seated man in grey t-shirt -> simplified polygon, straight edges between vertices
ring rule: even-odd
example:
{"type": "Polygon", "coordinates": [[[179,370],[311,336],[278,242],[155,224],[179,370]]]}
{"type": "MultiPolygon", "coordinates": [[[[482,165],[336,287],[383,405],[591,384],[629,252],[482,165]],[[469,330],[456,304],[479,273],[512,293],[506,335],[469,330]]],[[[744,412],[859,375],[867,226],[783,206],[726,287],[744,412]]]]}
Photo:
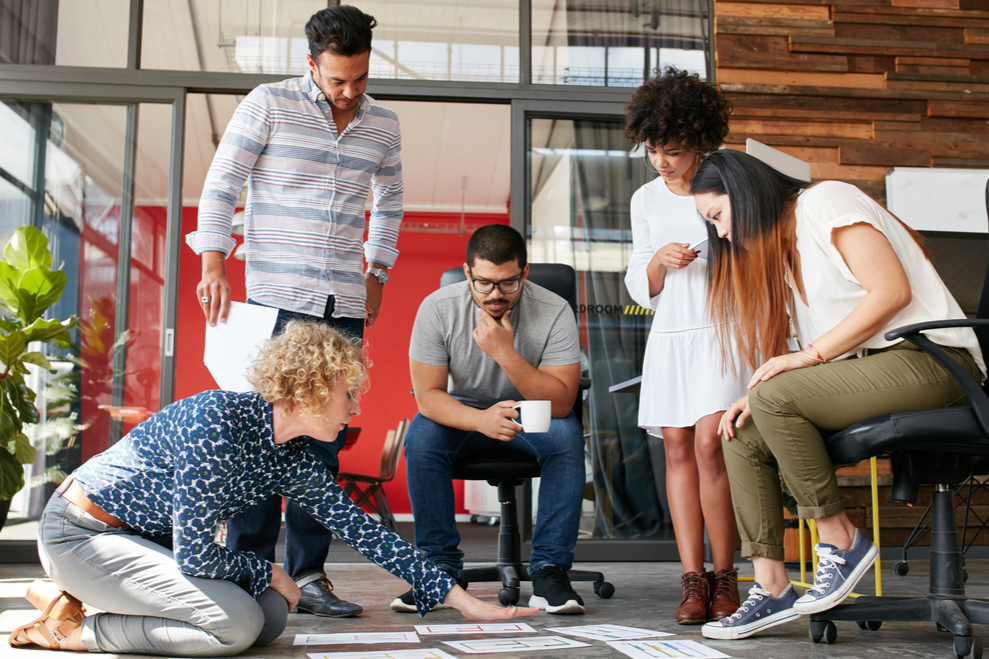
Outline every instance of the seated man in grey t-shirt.
{"type": "MultiPolygon", "coordinates": [[[[499,445],[537,457],[542,471],[536,524],[529,566],[534,591],[529,603],[553,613],[583,613],[583,601],[571,586],[567,574],[573,560],[585,480],[583,433],[573,409],[580,378],[579,338],[573,311],[565,299],[527,280],[526,242],[517,231],[505,225],[487,225],[477,230],[468,242],[465,271],[469,281],[446,286],[429,295],[420,306],[413,330],[410,349],[410,369],[419,411],[409,427],[406,440],[407,479],[415,521],[415,543],[428,559],[462,583],[463,552],[458,549],[460,537],[456,526],[451,464],[459,458],[499,445]],[[520,400],[550,400],[553,416],[548,433],[520,433],[513,406],[520,400]]],[[[416,612],[412,590],[393,600],[393,610],[416,612]]]]}

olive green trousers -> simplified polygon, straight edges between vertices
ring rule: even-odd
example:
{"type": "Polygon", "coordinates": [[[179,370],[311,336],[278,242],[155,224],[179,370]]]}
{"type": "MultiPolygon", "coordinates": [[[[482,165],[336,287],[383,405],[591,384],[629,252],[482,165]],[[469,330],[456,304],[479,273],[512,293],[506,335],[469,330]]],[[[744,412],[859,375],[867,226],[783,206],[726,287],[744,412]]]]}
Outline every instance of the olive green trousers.
{"type": "MultiPolygon", "coordinates": [[[[960,385],[930,356],[909,343],[903,342],[869,355],[785,372],[755,386],[749,394],[751,418],[724,447],[724,453],[744,556],[760,556],[782,561],[784,526],[780,473],[797,502],[800,519],[822,519],[841,513],[844,508],[835,473],[819,429],[837,431],[870,417],[895,412],[968,404],[960,385]]],[[[945,351],[979,382],[982,376],[970,353],[963,349],[943,347],[945,351]]]]}

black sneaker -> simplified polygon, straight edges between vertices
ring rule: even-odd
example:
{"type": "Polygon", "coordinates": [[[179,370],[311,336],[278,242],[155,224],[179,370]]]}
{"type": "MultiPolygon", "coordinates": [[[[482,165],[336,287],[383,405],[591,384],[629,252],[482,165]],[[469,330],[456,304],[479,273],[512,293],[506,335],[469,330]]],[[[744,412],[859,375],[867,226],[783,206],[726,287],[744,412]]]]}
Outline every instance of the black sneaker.
{"type": "MultiPolygon", "coordinates": [[[[406,613],[417,613],[417,608],[413,590],[411,589],[392,601],[390,606],[393,611],[406,613]]],[[[468,585],[468,581],[454,578],[457,584],[466,591],[468,585]]],[[[439,610],[452,608],[449,604],[440,603],[431,610],[439,610]]]]}
{"type": "Polygon", "coordinates": [[[529,601],[529,606],[544,609],[549,613],[556,614],[584,614],[584,604],[582,598],[575,592],[570,583],[567,571],[558,566],[549,565],[540,569],[532,576],[533,594],[529,601]]]}

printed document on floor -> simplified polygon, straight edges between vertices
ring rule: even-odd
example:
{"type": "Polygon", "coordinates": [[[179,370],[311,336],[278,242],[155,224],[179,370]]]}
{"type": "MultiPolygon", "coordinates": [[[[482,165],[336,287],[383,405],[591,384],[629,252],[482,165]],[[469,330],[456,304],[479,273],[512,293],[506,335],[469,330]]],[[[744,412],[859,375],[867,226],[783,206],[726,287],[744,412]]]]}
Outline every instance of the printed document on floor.
{"type": "Polygon", "coordinates": [[[374,650],[351,652],[330,652],[308,653],[309,659],[455,659],[457,658],[439,649],[424,648],[420,649],[396,650],[374,650]]]}
{"type": "Polygon", "coordinates": [[[204,362],[220,389],[238,392],[248,392],[254,390],[246,377],[247,368],[256,356],[262,343],[271,337],[277,318],[278,310],[273,308],[236,302],[232,302],[226,323],[219,323],[214,327],[206,323],[204,362]]]}
{"type": "Polygon", "coordinates": [[[554,653],[567,648],[589,647],[589,644],[560,636],[531,636],[533,637],[476,639],[461,641],[443,641],[446,645],[463,652],[474,654],[481,653],[515,652],[524,651],[547,651],[554,652],[553,656],[560,656],[554,653]]]}
{"type": "Polygon", "coordinates": [[[416,643],[420,640],[415,632],[367,632],[363,633],[342,633],[320,634],[297,634],[293,645],[353,644],[394,643],[416,643]]]}
{"type": "MultiPolygon", "coordinates": [[[[472,624],[467,623],[463,624],[414,625],[416,630],[420,635],[470,634],[517,633],[533,633],[537,631],[527,624],[523,623],[490,623],[472,624]]],[[[640,637],[624,637],[628,638],[642,638],[640,637]]]]}
{"type": "Polygon", "coordinates": [[[554,632],[594,640],[606,641],[664,637],[674,635],[670,633],[611,624],[600,624],[596,625],[586,625],[566,627],[547,628],[543,631],[554,632]]]}
{"type": "Polygon", "coordinates": [[[701,659],[730,659],[730,656],[695,641],[689,640],[638,640],[634,641],[609,641],[608,645],[620,651],[633,659],[667,659],[678,658],[701,659]]]}

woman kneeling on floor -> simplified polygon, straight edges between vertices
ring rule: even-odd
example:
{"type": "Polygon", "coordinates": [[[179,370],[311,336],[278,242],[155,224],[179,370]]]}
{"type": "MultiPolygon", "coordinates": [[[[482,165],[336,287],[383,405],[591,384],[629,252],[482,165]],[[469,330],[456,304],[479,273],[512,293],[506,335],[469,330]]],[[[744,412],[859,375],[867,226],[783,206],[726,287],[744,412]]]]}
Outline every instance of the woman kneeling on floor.
{"type": "MultiPolygon", "coordinates": [[[[702,627],[703,636],[720,639],[743,638],[798,617],[830,609],[846,598],[876,559],[879,549],[846,517],[834,470],[819,430],[836,431],[875,415],[967,403],[961,388],[933,358],[906,341],[886,342],[885,332],[911,323],[966,317],[937,274],[920,237],[853,185],[831,181],[813,185],[783,175],[750,155],[724,149],[705,158],[690,183],[697,207],[707,222],[712,247],[709,304],[724,347],[734,343],[756,371],[749,383],[750,394],[734,403],[722,417],[719,429],[726,441],[725,457],[744,556],[752,556],[756,583],[734,615],[702,627]],[[815,520],[821,541],[816,548],[819,560],[814,586],[799,598],[791,586],[783,562],[783,512],[779,472],[797,501],[799,517],[815,520]],[[802,350],[790,352],[789,338],[799,339],[802,350]]],[[[972,329],[942,329],[925,333],[979,382],[985,379],[985,365],[972,329]]]]}
{"type": "Polygon", "coordinates": [[[190,656],[229,656],[274,640],[284,629],[287,613],[299,599],[299,588],[281,567],[252,554],[235,552],[215,543],[216,524],[277,493],[289,497],[369,559],[413,585],[421,615],[443,602],[469,617],[490,619],[535,613],[536,609],[502,608],[476,600],[418,554],[411,545],[364,514],[343,493],[328,471],[307,450],[303,435],[330,442],[360,409],[356,398],[367,376],[360,346],[323,325],[293,321],[284,332],[264,345],[248,376],[256,392],[207,391],[169,405],[133,429],[125,438],[75,471],[49,502],[40,522],[39,545],[43,566],[58,588],[38,581],[29,588],[28,598],[43,616],[12,632],[10,645],[35,645],[62,650],[190,656]],[[104,612],[87,616],[81,601],[104,612]]]}

